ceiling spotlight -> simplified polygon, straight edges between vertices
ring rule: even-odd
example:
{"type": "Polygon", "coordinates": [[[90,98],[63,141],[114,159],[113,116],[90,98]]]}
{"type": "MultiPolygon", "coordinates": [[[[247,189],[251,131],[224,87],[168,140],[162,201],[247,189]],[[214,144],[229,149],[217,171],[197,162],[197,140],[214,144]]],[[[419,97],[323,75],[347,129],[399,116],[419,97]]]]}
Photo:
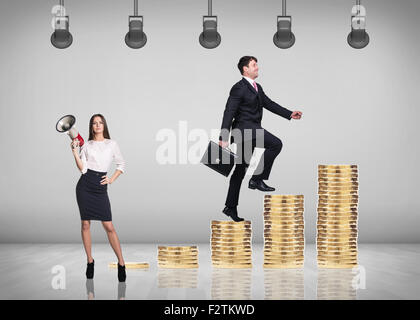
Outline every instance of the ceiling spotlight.
{"type": "Polygon", "coordinates": [[[273,40],[274,44],[279,48],[283,49],[287,49],[293,46],[295,42],[295,37],[291,29],[291,16],[286,16],[286,0],[282,0],[282,16],[277,16],[277,31],[274,35],[273,40]]]}
{"type": "Polygon", "coordinates": [[[67,48],[71,45],[73,41],[73,37],[69,31],[69,16],[65,15],[64,0],[60,0],[59,4],[61,9],[57,12],[54,17],[54,26],[55,30],[51,36],[51,42],[53,46],[59,49],[63,49],[67,48]]]}
{"type": "Polygon", "coordinates": [[[212,0],[208,0],[208,16],[203,16],[203,31],[199,37],[199,42],[204,48],[208,49],[212,49],[218,47],[221,42],[221,37],[217,30],[217,16],[212,16],[212,0]]]}
{"type": "Polygon", "coordinates": [[[129,31],[125,37],[125,42],[127,46],[133,49],[137,49],[141,48],[145,45],[147,41],[147,37],[143,30],[143,16],[138,16],[138,0],[134,0],[134,15],[129,17],[129,31]]]}
{"type": "Polygon", "coordinates": [[[352,47],[356,49],[361,49],[367,46],[369,42],[369,36],[366,30],[366,10],[361,4],[361,0],[356,0],[356,6],[353,7],[352,12],[351,25],[352,29],[347,38],[348,44],[352,47]]]}

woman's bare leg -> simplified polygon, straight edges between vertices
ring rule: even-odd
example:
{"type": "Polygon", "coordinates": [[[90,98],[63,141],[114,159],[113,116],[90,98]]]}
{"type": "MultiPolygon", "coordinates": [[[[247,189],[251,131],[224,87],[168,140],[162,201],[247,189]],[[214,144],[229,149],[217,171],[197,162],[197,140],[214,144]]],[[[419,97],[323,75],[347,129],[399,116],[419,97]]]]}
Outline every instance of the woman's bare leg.
{"type": "Polygon", "coordinates": [[[118,263],[123,266],[125,265],[124,258],[123,260],[122,252],[119,239],[112,223],[112,221],[102,221],[102,224],[107,234],[110,244],[114,251],[118,259],[118,263]]]}
{"type": "Polygon", "coordinates": [[[91,251],[91,246],[92,248],[91,241],[90,224],[90,220],[82,220],[81,223],[81,233],[84,246],[87,257],[87,262],[89,263],[93,262],[93,259],[91,251]]]}

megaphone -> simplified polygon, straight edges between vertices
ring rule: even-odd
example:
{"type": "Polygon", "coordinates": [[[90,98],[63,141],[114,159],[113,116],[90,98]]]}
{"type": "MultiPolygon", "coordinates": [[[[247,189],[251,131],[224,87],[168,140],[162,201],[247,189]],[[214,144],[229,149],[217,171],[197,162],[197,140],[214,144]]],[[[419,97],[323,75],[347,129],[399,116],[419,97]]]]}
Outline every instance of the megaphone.
{"type": "Polygon", "coordinates": [[[61,133],[66,132],[72,140],[77,139],[78,139],[79,143],[79,146],[82,147],[84,143],[83,139],[74,125],[76,121],[75,117],[72,115],[66,115],[59,119],[56,125],[56,130],[61,133]]]}

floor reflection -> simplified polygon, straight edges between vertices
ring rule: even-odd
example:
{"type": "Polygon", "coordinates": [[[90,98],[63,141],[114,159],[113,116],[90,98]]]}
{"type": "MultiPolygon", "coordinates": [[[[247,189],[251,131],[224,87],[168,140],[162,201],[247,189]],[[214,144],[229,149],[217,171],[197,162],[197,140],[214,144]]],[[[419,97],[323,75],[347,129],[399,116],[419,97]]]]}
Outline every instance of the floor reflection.
{"type": "Polygon", "coordinates": [[[360,269],[356,267],[352,269],[328,269],[318,268],[317,283],[317,299],[322,300],[357,300],[357,281],[359,280],[360,274],[359,276],[360,269]]]}
{"type": "Polygon", "coordinates": [[[158,288],[197,288],[198,280],[198,269],[169,269],[159,268],[157,276],[158,280],[158,288]]]}
{"type": "Polygon", "coordinates": [[[304,269],[264,269],[264,283],[265,299],[274,300],[304,300],[304,269]]]}
{"type": "MultiPolygon", "coordinates": [[[[93,300],[95,299],[94,280],[92,279],[87,279],[86,282],[86,289],[87,299],[89,300],[93,300]]],[[[124,282],[118,282],[117,293],[117,300],[125,300],[126,290],[126,283],[124,282]]]]}
{"type": "Polygon", "coordinates": [[[213,268],[212,271],[211,298],[215,300],[246,300],[251,299],[251,281],[252,269],[231,269],[213,268]]]}

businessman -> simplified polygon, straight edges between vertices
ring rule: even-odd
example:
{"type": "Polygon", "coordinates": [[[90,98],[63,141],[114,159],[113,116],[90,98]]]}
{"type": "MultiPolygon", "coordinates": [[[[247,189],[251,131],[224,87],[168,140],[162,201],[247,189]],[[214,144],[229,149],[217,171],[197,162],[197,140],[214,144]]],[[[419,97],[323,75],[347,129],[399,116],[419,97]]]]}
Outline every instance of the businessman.
{"type": "Polygon", "coordinates": [[[257,189],[264,192],[274,191],[275,189],[265,184],[264,180],[268,180],[274,160],[280,152],[282,148],[282,141],[278,138],[261,127],[261,122],[264,108],[288,120],[301,118],[303,112],[297,111],[291,111],[270,100],[265,94],[261,86],[254,81],[258,76],[258,69],[257,58],[250,56],[244,56],[239,60],[238,67],[243,78],[232,87],[224,112],[219,140],[219,145],[225,148],[229,145],[229,135],[232,127],[231,143],[235,142],[237,145],[237,154],[240,159],[236,162],[235,169],[230,179],[228,192],[223,213],[230,217],[234,221],[239,222],[245,220],[238,216],[237,208],[239,197],[240,189],[253,152],[256,145],[265,149],[257,168],[249,182],[249,189],[257,189]],[[262,141],[263,145],[257,145],[258,141],[262,141]],[[233,134],[234,131],[241,134],[233,134]],[[245,152],[250,149],[252,152],[245,152]]]}

